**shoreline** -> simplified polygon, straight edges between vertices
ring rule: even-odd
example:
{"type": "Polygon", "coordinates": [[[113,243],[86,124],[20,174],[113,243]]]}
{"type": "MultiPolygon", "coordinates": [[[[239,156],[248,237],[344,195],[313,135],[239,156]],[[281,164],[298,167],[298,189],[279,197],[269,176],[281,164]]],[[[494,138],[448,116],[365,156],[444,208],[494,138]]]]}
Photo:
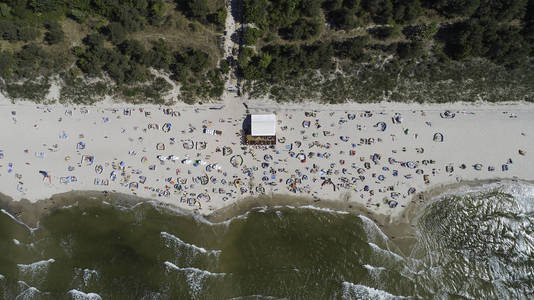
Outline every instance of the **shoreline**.
{"type": "Polygon", "coordinates": [[[482,187],[490,184],[512,182],[522,182],[534,185],[534,181],[504,178],[498,179],[476,180],[464,181],[457,183],[435,186],[415,195],[408,206],[404,209],[402,214],[395,216],[374,213],[358,203],[321,199],[315,199],[308,197],[280,195],[248,197],[239,200],[227,206],[207,214],[201,214],[196,210],[188,210],[172,204],[162,202],[155,199],[145,198],[119,193],[96,191],[76,191],[58,194],[46,199],[35,202],[31,202],[25,199],[16,201],[0,192],[0,208],[30,228],[38,228],[41,220],[58,209],[74,206],[81,208],[96,207],[111,205],[116,209],[124,207],[130,209],[141,203],[151,203],[163,208],[181,212],[185,215],[200,215],[207,221],[213,223],[222,223],[257,209],[286,207],[291,208],[307,208],[334,212],[345,212],[366,217],[372,220],[380,229],[399,249],[403,254],[409,256],[416,240],[416,225],[419,217],[427,206],[449,194],[461,194],[465,189],[482,187]]]}
{"type": "Polygon", "coordinates": [[[355,212],[368,217],[380,226],[384,232],[399,244],[409,244],[415,238],[412,221],[420,205],[419,194],[430,200],[433,191],[472,182],[498,181],[502,178],[520,178],[524,181],[534,180],[534,162],[529,159],[534,150],[534,105],[527,103],[452,103],[440,104],[388,103],[331,105],[316,103],[277,104],[272,101],[249,100],[226,95],[223,102],[192,106],[135,105],[105,101],[96,106],[46,105],[31,103],[8,104],[0,98],[0,124],[6,133],[0,144],[0,190],[6,203],[22,203],[11,207],[14,215],[35,225],[42,213],[59,206],[74,205],[75,201],[63,199],[87,196],[102,199],[104,191],[108,193],[106,197],[121,204],[126,198],[138,201],[153,201],[195,213],[212,221],[223,220],[258,206],[311,206],[355,212]],[[277,143],[274,147],[248,146],[241,143],[243,123],[247,114],[274,113],[277,143]],[[213,135],[207,131],[223,133],[213,135]]]}

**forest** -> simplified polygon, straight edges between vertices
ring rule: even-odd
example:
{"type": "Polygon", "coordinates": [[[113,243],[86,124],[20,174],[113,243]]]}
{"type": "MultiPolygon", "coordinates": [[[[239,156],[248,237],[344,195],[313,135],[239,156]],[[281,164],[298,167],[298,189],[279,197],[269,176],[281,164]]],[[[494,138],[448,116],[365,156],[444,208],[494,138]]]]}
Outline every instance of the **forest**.
{"type": "Polygon", "coordinates": [[[64,84],[61,95],[63,99],[71,99],[76,102],[89,103],[106,95],[114,95],[130,101],[162,103],[162,95],[173,87],[169,80],[181,86],[182,101],[191,102],[219,97],[223,90],[224,75],[218,67],[218,62],[222,57],[218,44],[219,37],[224,29],[226,10],[222,1],[194,0],[167,1],[159,0],[8,0],[0,2],[0,88],[13,98],[23,98],[39,101],[54,79],[61,78],[64,84]],[[191,39],[194,35],[208,35],[210,39],[201,38],[191,39]],[[156,74],[168,74],[167,79],[156,74]],[[81,87],[85,93],[76,93],[81,87]]]}
{"type": "MultiPolygon", "coordinates": [[[[489,92],[481,99],[491,101],[514,100],[533,101],[534,82],[522,75],[531,71],[534,45],[534,0],[240,0],[242,29],[239,38],[240,46],[236,60],[222,57],[222,42],[227,11],[222,0],[6,0],[0,2],[0,89],[11,98],[21,98],[41,101],[53,82],[62,82],[60,100],[81,103],[91,103],[109,95],[133,102],[164,103],[163,96],[178,86],[181,93],[173,100],[194,103],[217,99],[223,94],[225,79],[232,66],[241,80],[242,92],[251,96],[274,95],[281,100],[280,90],[291,96],[295,102],[308,96],[331,102],[384,100],[411,101],[412,93],[402,96],[393,92],[408,81],[415,85],[427,84],[435,80],[460,84],[459,79],[476,63],[498,71],[500,76],[507,79],[488,87],[496,91],[492,97],[489,92]],[[354,89],[348,89],[340,82],[352,82],[363,73],[369,76],[354,89]],[[525,91],[524,96],[505,97],[498,91],[515,89],[525,91]],[[402,70],[427,70],[418,76],[400,77],[402,70]],[[330,94],[338,89],[359,91],[351,93],[338,92],[339,97],[325,97],[324,89],[330,94]],[[295,82],[313,82],[300,88],[295,82]]],[[[484,78],[467,78],[486,86],[484,78]]]]}
{"type": "MultiPolygon", "coordinates": [[[[419,64],[434,64],[443,68],[455,67],[460,74],[449,73],[454,80],[464,71],[463,66],[469,65],[474,61],[493,65],[503,72],[510,74],[522,74],[516,70],[531,68],[534,45],[534,0],[284,0],[244,0],[244,22],[248,24],[244,36],[244,43],[249,46],[242,49],[238,62],[239,71],[245,80],[248,92],[256,95],[279,91],[282,85],[287,93],[291,81],[309,77],[319,71],[322,76],[314,76],[315,84],[310,89],[319,91],[335,77],[350,77],[353,70],[370,65],[380,65],[382,69],[376,71],[377,76],[384,76],[384,67],[391,66],[390,70],[399,70],[398,65],[409,67],[419,64]],[[254,28],[254,34],[248,34],[248,28],[254,28]],[[388,57],[384,64],[384,57],[388,57]]],[[[387,95],[389,86],[373,86],[387,95]]],[[[330,101],[342,102],[352,98],[348,95],[330,101]]],[[[534,100],[530,93],[523,98],[509,100],[534,100]]],[[[534,83],[525,82],[534,92],[534,83]]],[[[426,80],[430,80],[435,74],[427,74],[426,80]]],[[[308,97],[297,93],[294,98],[308,97]]],[[[399,97],[398,101],[410,101],[399,97]]],[[[392,78],[399,73],[391,73],[392,78]]],[[[508,84],[505,88],[514,88],[508,84]]]]}

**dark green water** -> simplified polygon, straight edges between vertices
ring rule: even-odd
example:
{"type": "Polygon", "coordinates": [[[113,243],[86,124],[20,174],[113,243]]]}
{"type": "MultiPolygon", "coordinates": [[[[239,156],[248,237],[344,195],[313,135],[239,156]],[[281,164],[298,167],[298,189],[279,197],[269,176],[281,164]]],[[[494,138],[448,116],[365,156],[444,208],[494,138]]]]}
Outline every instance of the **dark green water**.
{"type": "Polygon", "coordinates": [[[403,297],[418,299],[528,299],[534,296],[534,186],[522,183],[507,183],[484,186],[471,191],[442,197],[424,210],[417,224],[419,239],[411,256],[402,256],[395,246],[371,220],[358,215],[307,208],[284,207],[254,210],[223,223],[213,224],[193,215],[163,208],[150,203],[139,204],[132,208],[121,208],[108,205],[82,209],[75,207],[61,209],[43,218],[38,229],[31,230],[5,213],[0,213],[0,299],[144,299],[395,299],[403,297]]]}

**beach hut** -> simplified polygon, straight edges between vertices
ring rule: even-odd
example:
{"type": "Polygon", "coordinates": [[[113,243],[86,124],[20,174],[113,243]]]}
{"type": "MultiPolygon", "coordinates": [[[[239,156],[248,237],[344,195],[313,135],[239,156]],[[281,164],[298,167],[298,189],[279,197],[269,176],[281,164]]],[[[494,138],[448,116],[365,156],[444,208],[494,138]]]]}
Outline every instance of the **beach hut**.
{"type": "Polygon", "coordinates": [[[250,132],[248,124],[245,126],[246,142],[249,144],[253,145],[257,144],[262,145],[272,145],[276,143],[276,115],[272,114],[265,114],[263,115],[250,115],[250,119],[247,117],[250,121],[250,132]]]}
{"type": "Polygon", "coordinates": [[[443,142],[444,138],[442,133],[435,133],[433,137],[433,141],[436,142],[443,142]]]}

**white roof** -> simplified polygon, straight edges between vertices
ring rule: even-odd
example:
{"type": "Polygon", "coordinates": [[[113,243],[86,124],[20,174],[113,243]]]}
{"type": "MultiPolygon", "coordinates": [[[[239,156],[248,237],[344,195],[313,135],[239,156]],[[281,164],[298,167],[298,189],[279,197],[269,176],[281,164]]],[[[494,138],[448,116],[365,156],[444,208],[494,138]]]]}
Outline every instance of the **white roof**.
{"type": "Polygon", "coordinates": [[[269,114],[265,115],[251,115],[251,132],[252,136],[274,136],[276,131],[276,116],[273,114],[269,114]]]}

